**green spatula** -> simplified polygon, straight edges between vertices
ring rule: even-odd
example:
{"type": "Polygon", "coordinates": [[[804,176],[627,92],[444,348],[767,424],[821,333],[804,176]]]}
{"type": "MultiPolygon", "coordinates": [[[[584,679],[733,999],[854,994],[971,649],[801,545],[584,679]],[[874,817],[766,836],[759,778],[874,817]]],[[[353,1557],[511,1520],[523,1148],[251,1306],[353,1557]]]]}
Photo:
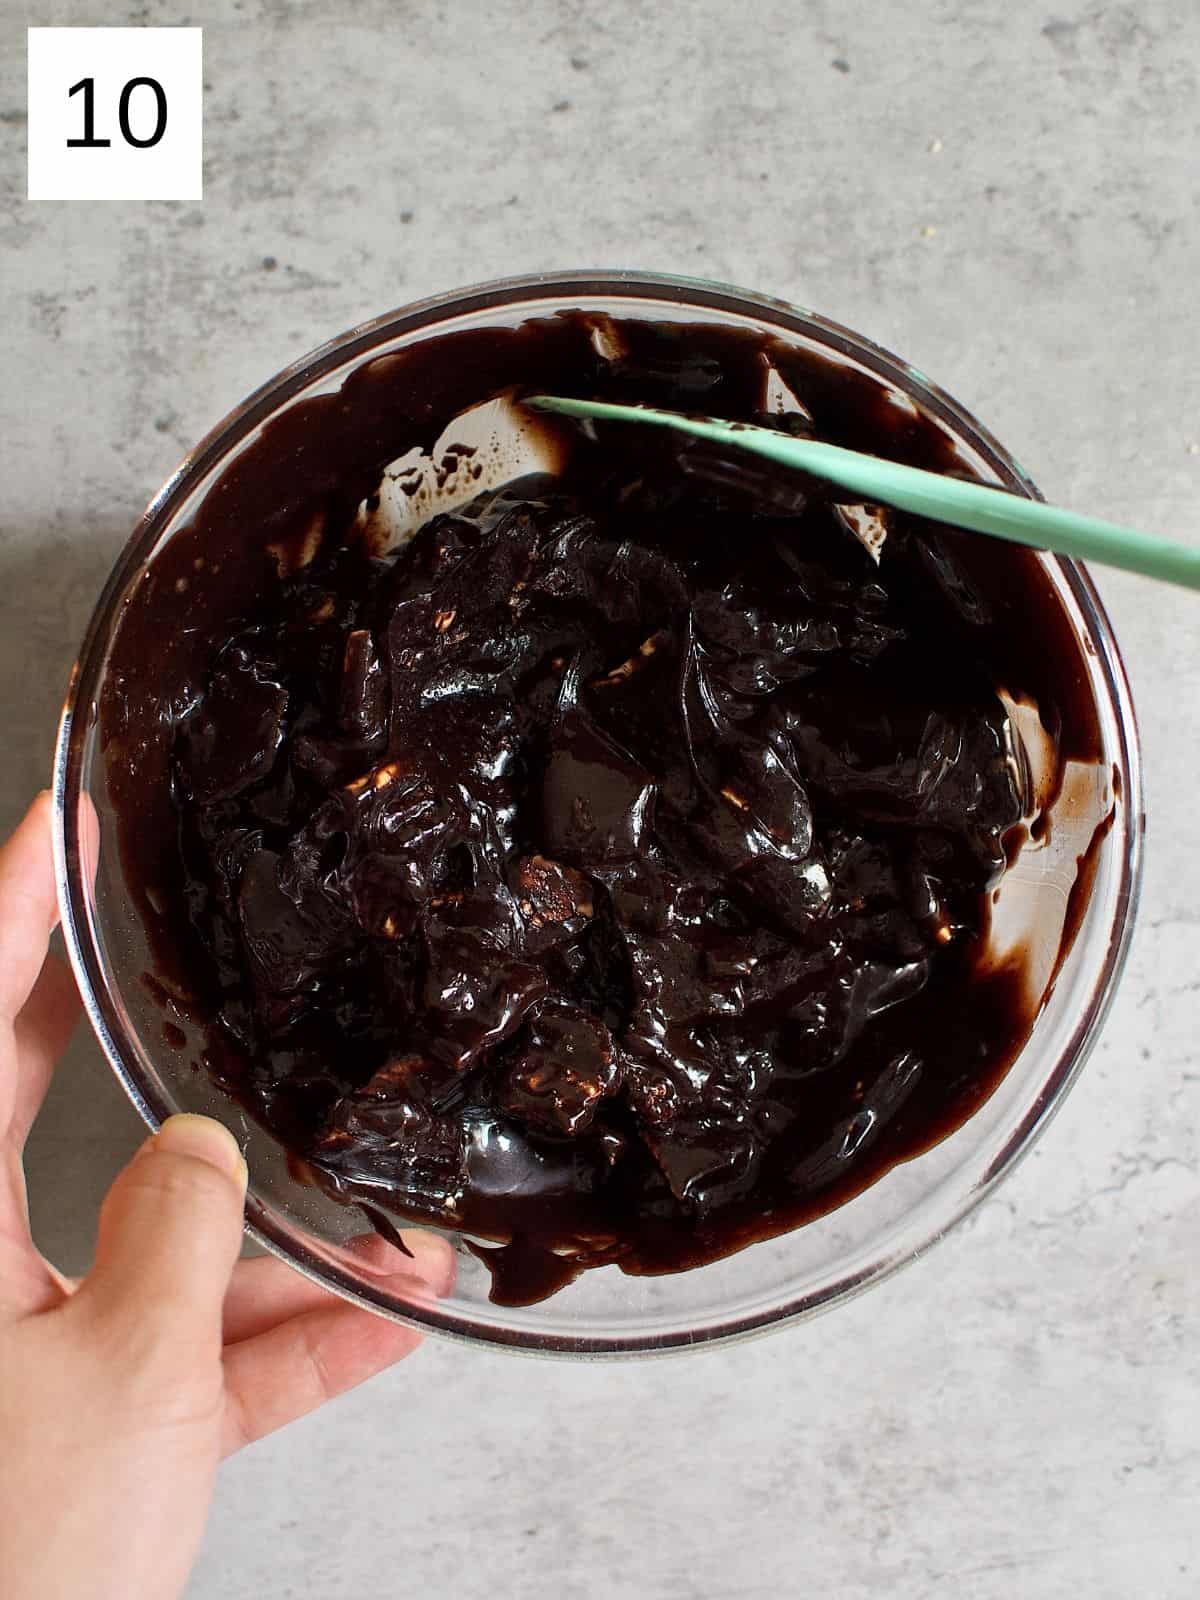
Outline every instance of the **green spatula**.
{"type": "Polygon", "coordinates": [[[820,477],[860,495],[869,503],[882,503],[935,520],[1078,559],[1098,562],[1194,589],[1200,589],[1200,549],[991,488],[817,441],[804,439],[758,426],[689,416],[643,407],[539,395],[524,401],[531,407],[572,417],[658,425],[737,448],[820,477]]]}

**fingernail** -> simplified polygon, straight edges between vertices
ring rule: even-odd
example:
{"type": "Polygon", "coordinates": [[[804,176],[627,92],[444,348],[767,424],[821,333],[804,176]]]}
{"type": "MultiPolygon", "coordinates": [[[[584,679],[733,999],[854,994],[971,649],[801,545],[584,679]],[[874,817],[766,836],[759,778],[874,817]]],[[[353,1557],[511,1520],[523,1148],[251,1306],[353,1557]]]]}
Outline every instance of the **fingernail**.
{"type": "Polygon", "coordinates": [[[224,1172],[244,1190],[248,1179],[247,1167],[239,1145],[231,1132],[216,1120],[196,1114],[185,1113],[174,1115],[167,1119],[152,1142],[154,1149],[187,1156],[202,1160],[224,1172]]]}
{"type": "Polygon", "coordinates": [[[454,1250],[446,1239],[429,1231],[420,1229],[405,1231],[404,1238],[413,1258],[411,1268],[425,1280],[439,1297],[446,1297],[454,1287],[457,1263],[454,1250]]]}
{"type": "Polygon", "coordinates": [[[407,1255],[380,1235],[362,1235],[347,1244],[366,1270],[382,1279],[402,1284],[415,1278],[426,1284],[440,1299],[452,1293],[456,1277],[457,1261],[454,1249],[445,1238],[427,1229],[406,1229],[402,1232],[407,1255]]]}

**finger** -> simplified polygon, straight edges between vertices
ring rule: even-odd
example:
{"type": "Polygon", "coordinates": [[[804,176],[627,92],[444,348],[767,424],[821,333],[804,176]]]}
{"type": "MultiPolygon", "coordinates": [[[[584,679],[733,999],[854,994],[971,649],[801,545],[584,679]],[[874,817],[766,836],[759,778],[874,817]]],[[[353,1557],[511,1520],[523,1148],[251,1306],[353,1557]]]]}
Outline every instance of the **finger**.
{"type": "Polygon", "coordinates": [[[70,972],[54,957],[48,955],[31,995],[0,1050],[5,1053],[8,1068],[0,1092],[8,1110],[0,1121],[0,1304],[24,1314],[44,1310],[64,1298],[57,1274],[34,1248],[29,1229],[28,1202],[22,1155],[30,1126],[43,1101],[53,1068],[78,1018],[80,1004],[70,972]]]}
{"type": "Polygon", "coordinates": [[[424,1227],[404,1231],[402,1236],[408,1255],[376,1232],[366,1233],[349,1240],[344,1248],[353,1255],[364,1271],[382,1280],[393,1282],[414,1275],[424,1281],[419,1293],[426,1294],[430,1288],[439,1299],[451,1293],[457,1276],[457,1257],[454,1247],[447,1238],[424,1227]]]}
{"type": "Polygon", "coordinates": [[[370,1378],[407,1355],[420,1343],[421,1334],[357,1307],[339,1303],[308,1311],[250,1340],[230,1347],[225,1351],[226,1399],[223,1453],[228,1454],[294,1420],[370,1378]]]}
{"type": "Polygon", "coordinates": [[[49,937],[58,920],[51,839],[51,802],[48,792],[39,795],[11,837],[0,849],[0,1020],[12,1024],[32,991],[47,951],[49,937]]]}
{"type": "Polygon", "coordinates": [[[82,1007],[71,970],[54,955],[47,955],[33,989],[14,1026],[17,1055],[17,1070],[9,1132],[10,1140],[18,1150],[23,1148],[31,1126],[42,1104],[56,1063],[65,1049],[76,1026],[82,1007]]]}
{"type": "Polygon", "coordinates": [[[93,885],[96,877],[100,847],[100,829],[98,813],[90,795],[85,791],[80,794],[77,816],[77,826],[81,874],[88,885],[93,885]]]}
{"type": "MultiPolygon", "coordinates": [[[[32,1316],[61,1305],[71,1295],[72,1283],[44,1260],[32,1245],[26,1229],[21,1237],[6,1228],[0,1228],[0,1319],[32,1316]]],[[[5,1176],[0,1172],[0,1183],[5,1176]]]]}
{"type": "Polygon", "coordinates": [[[109,1327],[136,1337],[141,1348],[159,1343],[196,1352],[220,1350],[222,1305],[241,1244],[246,1170],[236,1140],[219,1124],[205,1117],[183,1115],[170,1118],[117,1179],[101,1209],[95,1265],[71,1303],[76,1315],[101,1316],[109,1327]]]}
{"type": "MultiPolygon", "coordinates": [[[[224,1340],[227,1345],[251,1339],[288,1320],[309,1311],[342,1304],[332,1294],[275,1257],[266,1257],[238,1262],[224,1306],[224,1340]]],[[[351,1244],[371,1272],[376,1273],[392,1293],[416,1297],[448,1294],[454,1279],[454,1252],[446,1241],[433,1233],[416,1230],[404,1236],[412,1254],[412,1260],[377,1236],[365,1236],[351,1244]]]]}

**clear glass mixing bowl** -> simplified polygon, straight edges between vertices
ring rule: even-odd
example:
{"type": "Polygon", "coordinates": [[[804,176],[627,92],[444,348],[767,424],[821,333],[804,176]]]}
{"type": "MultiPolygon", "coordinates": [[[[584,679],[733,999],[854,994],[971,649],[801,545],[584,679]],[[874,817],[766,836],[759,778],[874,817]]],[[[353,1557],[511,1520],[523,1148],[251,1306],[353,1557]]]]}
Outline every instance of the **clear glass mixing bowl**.
{"type": "Polygon", "coordinates": [[[463,1249],[456,1290],[442,1302],[398,1295],[367,1271],[348,1243],[363,1224],[357,1213],[294,1181],[277,1144],[190,1063],[196,1052],[162,1048],[163,1013],[142,978],[153,962],[123,879],[95,714],[122,605],[156,550],[187,522],[214,479],[269,418],[302,398],[335,390],[361,361],[454,330],[513,324],[573,307],[619,317],[747,325],[869,371],[947,429],[977,476],[1031,497],[1038,493],[1022,469],[974,419],[918,372],[850,331],[780,302],[721,285],[631,273],[573,273],[501,281],[430,299],[365,324],[319,348],[255,392],[197,446],[151,503],[112,572],[92,618],[68,692],[56,754],[57,862],[63,928],[81,991],[100,1044],[138,1110],[152,1127],[176,1109],[208,1113],[230,1126],[246,1148],[251,1177],[246,1220],[255,1239],[315,1281],[384,1315],[456,1338],[546,1354],[581,1356],[655,1353],[727,1341],[814,1314],[855,1294],[925,1251],[1014,1167],[1061,1103],[1095,1042],[1125,957],[1139,882],[1142,809],[1137,731],[1128,686],[1108,620],[1086,571],[1067,560],[1040,558],[1071,624],[1101,729],[1104,762],[1073,785],[1068,812],[1051,830],[1050,846],[1020,859],[1004,883],[1010,935],[1054,949],[1079,856],[1105,816],[1112,820],[1093,852],[1094,875],[1070,954],[1052,979],[1050,955],[1041,964],[1048,990],[1027,1044],[993,1095],[956,1133],[818,1221],[703,1268],[664,1277],[629,1277],[612,1266],[596,1270],[541,1304],[518,1310],[490,1304],[486,1268],[463,1249]],[[85,795],[97,808],[101,844],[97,863],[84,819],[85,795]]]}

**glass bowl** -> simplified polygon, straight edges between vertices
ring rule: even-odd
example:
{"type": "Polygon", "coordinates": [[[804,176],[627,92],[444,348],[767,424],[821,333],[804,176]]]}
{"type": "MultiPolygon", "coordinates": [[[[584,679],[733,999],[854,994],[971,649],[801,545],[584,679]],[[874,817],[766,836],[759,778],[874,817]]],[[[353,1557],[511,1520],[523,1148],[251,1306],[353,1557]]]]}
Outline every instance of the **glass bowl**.
{"type": "Polygon", "coordinates": [[[1095,1042],[1125,958],[1139,883],[1142,809],[1138,742],[1129,690],[1109,621],[1083,567],[1045,555],[1040,566],[1068,618],[1099,725],[1104,760],[1075,783],[1062,827],[1056,816],[1049,847],[1020,858],[1003,883],[1008,936],[1054,947],[1069,904],[1078,931],[1057,973],[1043,960],[1044,999],[1030,1038],[990,1098],[953,1134],[821,1219],[702,1268],[664,1277],[630,1277],[611,1266],[591,1271],[543,1303],[517,1310],[489,1303],[487,1269],[463,1248],[454,1294],[440,1301],[397,1294],[368,1272],[351,1244],[362,1218],[293,1178],[281,1148],[179,1050],[163,1046],[163,1012],[143,978],[151,964],[144,931],[123,880],[96,711],[122,606],[156,550],[187,522],[214,480],[269,419],[306,396],[333,393],[360,362],[451,331],[516,324],[571,307],[616,316],[749,326],[872,374],[951,433],[968,471],[1023,495],[1037,496],[1033,482],[984,428],[920,373],[847,329],[772,299],[710,283],[632,273],[571,273],[505,280],[430,299],[362,325],[315,350],[254,393],[199,444],[152,501],[110,576],[87,631],[64,708],[55,762],[56,852],[63,929],[84,1002],[104,1052],[137,1108],[152,1127],[176,1109],[212,1114],[232,1128],[246,1149],[251,1176],[246,1218],[253,1238],[314,1280],[373,1311],[447,1336],[531,1352],[572,1356],[651,1354],[732,1340],[814,1314],[850,1297],[922,1254],[1012,1169],[1060,1105],[1095,1042]],[[1091,879],[1072,897],[1079,859],[1095,836],[1086,860],[1091,879]],[[99,860],[86,816],[89,797],[99,817],[99,860]]]}

